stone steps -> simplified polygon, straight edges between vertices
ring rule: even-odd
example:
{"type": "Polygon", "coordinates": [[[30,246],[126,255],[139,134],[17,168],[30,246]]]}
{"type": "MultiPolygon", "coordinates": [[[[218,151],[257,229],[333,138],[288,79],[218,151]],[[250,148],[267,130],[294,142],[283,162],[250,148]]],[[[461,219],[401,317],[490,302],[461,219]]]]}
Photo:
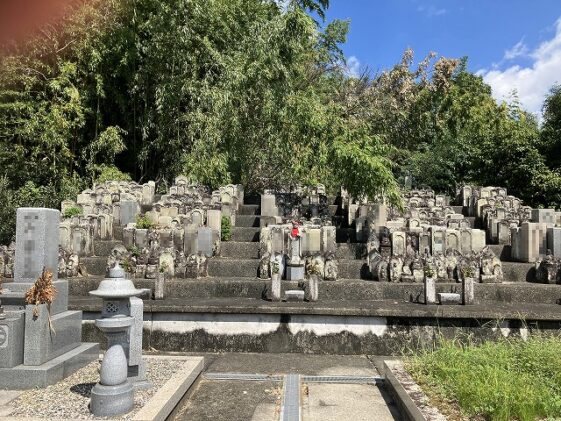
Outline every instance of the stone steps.
{"type": "MultiPolygon", "coordinates": [[[[244,277],[210,277],[202,279],[175,279],[167,280],[165,286],[165,300],[177,300],[229,298],[233,301],[240,299],[249,299],[262,300],[270,287],[271,281],[244,277]]],[[[390,300],[399,303],[417,301],[423,295],[423,283],[393,283],[354,279],[341,279],[337,281],[320,281],[319,288],[320,300],[335,301],[350,308],[358,301],[377,301],[390,300]]],[[[475,284],[476,300],[482,302],[511,303],[558,304],[561,299],[561,292],[558,285],[553,285],[520,282],[516,283],[488,284],[475,284]]],[[[73,302],[90,299],[87,291],[95,289],[102,278],[83,278],[71,280],[70,291],[73,302]]],[[[461,283],[439,283],[435,284],[438,292],[461,292],[461,283]]],[[[281,283],[283,290],[300,288],[305,281],[283,281],[281,283]]],[[[154,280],[134,280],[137,288],[154,288],[154,280]]],[[[271,303],[261,301],[260,305],[267,306],[271,303]]],[[[159,302],[150,300],[145,302],[155,304],[159,302]]]]}
{"type": "Polygon", "coordinates": [[[242,204],[244,205],[239,205],[237,211],[236,216],[245,215],[259,215],[260,213],[260,205],[256,204],[242,204]]]}
{"type": "Polygon", "coordinates": [[[366,244],[362,243],[338,243],[337,246],[336,259],[365,259],[366,255],[366,244]]]}
{"type": "MultiPolygon", "coordinates": [[[[226,241],[221,243],[221,257],[229,258],[252,259],[259,259],[259,242],[226,241]]],[[[363,243],[338,243],[336,255],[337,259],[353,260],[356,259],[365,259],[366,251],[366,245],[363,243]]]]}
{"type": "Polygon", "coordinates": [[[502,262],[509,262],[513,261],[511,257],[511,247],[510,245],[500,244],[492,244],[488,246],[494,253],[497,257],[499,257],[502,262]]]}
{"type": "MultiPolygon", "coordinates": [[[[225,275],[229,277],[247,277],[254,278],[258,276],[259,263],[259,259],[244,259],[222,258],[213,258],[208,260],[208,274],[212,277],[224,277],[225,275]]],[[[358,279],[369,279],[369,272],[365,260],[338,260],[338,267],[339,277],[343,278],[358,279]]]]}
{"type": "Polygon", "coordinates": [[[87,257],[80,257],[80,263],[84,265],[88,274],[88,275],[99,276],[105,276],[107,267],[107,257],[99,256],[91,256],[87,257]]]}
{"type": "Polygon", "coordinates": [[[336,231],[336,242],[339,243],[357,243],[356,235],[356,231],[354,227],[352,228],[337,228],[336,231]]]}
{"type": "Polygon", "coordinates": [[[208,275],[211,277],[241,277],[254,278],[258,277],[259,259],[238,259],[216,258],[208,259],[208,275]]]}
{"type": "Polygon", "coordinates": [[[230,241],[224,242],[224,240],[221,244],[221,257],[230,258],[253,259],[259,259],[259,242],[242,242],[230,241]]]}
{"type": "Polygon", "coordinates": [[[110,255],[113,248],[118,245],[123,244],[121,240],[94,240],[94,250],[95,256],[102,256],[106,257],[110,255]]]}
{"type": "Polygon", "coordinates": [[[236,221],[235,226],[238,227],[260,227],[260,220],[262,218],[258,215],[236,215],[236,221]]]}
{"type": "Polygon", "coordinates": [[[256,227],[232,227],[232,241],[237,242],[258,242],[260,234],[260,228],[256,227]]]}

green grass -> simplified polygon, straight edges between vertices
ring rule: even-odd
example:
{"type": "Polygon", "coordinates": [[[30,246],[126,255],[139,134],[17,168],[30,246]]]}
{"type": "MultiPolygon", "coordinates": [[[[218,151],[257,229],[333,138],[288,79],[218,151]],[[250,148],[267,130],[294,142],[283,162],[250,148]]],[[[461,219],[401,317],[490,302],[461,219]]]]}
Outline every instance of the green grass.
{"type": "Polygon", "coordinates": [[[493,420],[530,420],[561,417],[561,338],[537,335],[526,341],[511,339],[477,345],[463,345],[457,341],[442,340],[438,349],[430,351],[422,351],[406,359],[406,367],[432,400],[450,403],[459,408],[463,416],[493,420]]]}

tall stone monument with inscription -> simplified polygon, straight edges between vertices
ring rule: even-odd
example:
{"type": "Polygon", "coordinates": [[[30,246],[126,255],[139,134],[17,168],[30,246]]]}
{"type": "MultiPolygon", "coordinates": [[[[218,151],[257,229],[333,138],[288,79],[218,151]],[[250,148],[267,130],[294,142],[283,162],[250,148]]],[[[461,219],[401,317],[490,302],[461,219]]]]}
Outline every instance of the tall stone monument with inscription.
{"type": "Polygon", "coordinates": [[[81,343],[82,311],[68,311],[68,286],[67,281],[57,279],[60,211],[42,208],[19,208],[17,213],[15,267],[13,283],[4,283],[2,298],[6,317],[0,321],[0,389],[25,389],[46,386],[57,382],[98,357],[99,345],[92,343],[81,343]],[[52,304],[26,305],[25,294],[33,285],[44,269],[51,272],[53,285],[57,292],[52,304]]]}

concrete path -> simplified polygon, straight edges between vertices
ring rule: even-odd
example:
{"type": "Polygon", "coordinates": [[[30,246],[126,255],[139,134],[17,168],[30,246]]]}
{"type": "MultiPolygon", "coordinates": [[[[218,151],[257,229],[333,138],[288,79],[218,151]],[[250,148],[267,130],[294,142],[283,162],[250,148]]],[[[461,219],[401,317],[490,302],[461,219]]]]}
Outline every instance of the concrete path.
{"type": "Polygon", "coordinates": [[[373,379],[379,375],[372,361],[365,356],[347,356],[291,354],[207,354],[205,371],[210,378],[203,377],[189,397],[177,411],[172,420],[208,421],[290,421],[294,420],[311,421],[337,421],[347,419],[355,421],[367,420],[388,421],[400,419],[398,412],[381,385],[374,382],[368,384],[361,380],[365,378],[373,379]],[[273,375],[272,380],[249,381],[246,379],[226,380],[217,380],[212,376],[216,373],[227,376],[234,373],[273,375]],[[299,379],[299,413],[288,411],[284,401],[291,398],[287,398],[288,388],[295,387],[294,382],[295,377],[299,379]],[[357,381],[361,384],[335,383],[324,383],[328,376],[348,376],[347,381],[357,381]]]}

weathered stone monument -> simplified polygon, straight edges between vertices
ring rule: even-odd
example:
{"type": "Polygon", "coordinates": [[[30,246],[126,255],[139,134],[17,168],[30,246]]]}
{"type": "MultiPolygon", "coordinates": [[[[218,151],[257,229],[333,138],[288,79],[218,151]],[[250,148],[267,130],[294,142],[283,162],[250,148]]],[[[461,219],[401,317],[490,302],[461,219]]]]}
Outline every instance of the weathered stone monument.
{"type": "Polygon", "coordinates": [[[81,343],[82,311],[68,311],[68,281],[57,280],[60,211],[42,208],[19,208],[17,212],[15,267],[14,282],[4,285],[3,298],[6,309],[5,319],[0,320],[0,388],[21,389],[46,386],[57,382],[88,363],[96,359],[99,351],[98,344],[90,343],[81,343]],[[52,273],[52,283],[57,292],[52,304],[43,303],[27,305],[25,301],[25,294],[45,271],[52,273]]]}

